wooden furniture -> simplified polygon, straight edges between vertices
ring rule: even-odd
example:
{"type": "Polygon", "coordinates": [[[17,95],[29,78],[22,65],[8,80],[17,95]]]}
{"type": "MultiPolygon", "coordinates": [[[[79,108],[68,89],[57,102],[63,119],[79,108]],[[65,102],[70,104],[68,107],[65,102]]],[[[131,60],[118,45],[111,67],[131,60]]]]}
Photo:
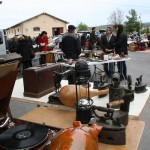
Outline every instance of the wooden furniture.
{"type": "Polygon", "coordinates": [[[35,54],[40,56],[40,64],[50,63],[54,63],[55,61],[54,55],[51,53],[49,52],[51,51],[48,51],[44,52],[38,52],[35,54]]]}
{"type": "Polygon", "coordinates": [[[4,117],[8,114],[7,113],[11,116],[11,114],[9,106],[10,101],[11,97],[11,96],[15,82],[17,76],[18,70],[17,72],[17,68],[19,61],[15,61],[7,63],[3,64],[0,64],[0,118],[4,117]]]}
{"type": "MultiPolygon", "coordinates": [[[[56,107],[60,109],[71,110],[75,110],[71,108],[63,105],[50,104],[46,102],[48,102],[48,98],[51,94],[55,93],[53,92],[48,94],[40,98],[33,98],[24,96],[23,91],[24,91],[23,86],[23,79],[18,79],[16,81],[12,95],[12,99],[34,103],[38,105],[40,105],[52,107],[56,107]]],[[[130,103],[130,109],[129,113],[130,117],[134,118],[135,119],[139,119],[140,115],[143,110],[144,106],[145,106],[150,94],[150,87],[146,87],[148,90],[146,92],[138,94],[135,93],[134,96],[134,101],[130,103]]],[[[92,97],[93,101],[94,101],[94,105],[106,107],[106,103],[110,102],[109,101],[109,97],[108,95],[102,98],[98,98],[98,96],[92,97]]],[[[66,80],[62,80],[62,86],[67,84],[67,82],[66,80]]],[[[93,90],[93,84],[91,84],[91,86],[90,90],[93,90]]]]}
{"type": "Polygon", "coordinates": [[[55,59],[55,61],[56,63],[58,59],[62,58],[63,59],[64,54],[61,49],[55,49],[49,52],[54,55],[55,59]]]}
{"type": "Polygon", "coordinates": [[[3,58],[4,60],[5,61],[1,62],[1,64],[4,63],[6,63],[18,60],[20,63],[22,59],[22,56],[16,53],[8,53],[10,54],[6,54],[0,55],[0,58],[3,58]]]}
{"type": "Polygon", "coordinates": [[[25,96],[38,98],[43,96],[55,90],[55,88],[53,74],[54,71],[59,72],[60,70],[60,65],[53,63],[49,63],[39,66],[35,67],[31,67],[24,70],[23,72],[23,76],[24,94],[25,96]]]}
{"type": "MultiPolygon", "coordinates": [[[[56,127],[63,128],[71,127],[72,125],[72,123],[75,119],[75,112],[68,111],[66,110],[62,110],[54,108],[43,107],[39,107],[21,117],[19,119],[31,122],[33,122],[48,125],[56,127]]],[[[135,120],[129,120],[129,123],[126,129],[126,145],[111,145],[100,143],[99,144],[99,150],[137,150],[144,128],[145,123],[143,121],[135,120]]]]}

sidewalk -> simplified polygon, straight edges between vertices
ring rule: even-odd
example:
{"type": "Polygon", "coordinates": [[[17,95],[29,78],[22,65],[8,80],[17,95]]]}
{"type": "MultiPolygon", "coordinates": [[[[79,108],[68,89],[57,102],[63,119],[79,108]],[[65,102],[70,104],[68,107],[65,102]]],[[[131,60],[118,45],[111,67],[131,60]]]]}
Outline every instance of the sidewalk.
{"type": "Polygon", "coordinates": [[[150,53],[150,48],[147,49],[142,51],[134,51],[137,52],[146,53],[150,53]]]}

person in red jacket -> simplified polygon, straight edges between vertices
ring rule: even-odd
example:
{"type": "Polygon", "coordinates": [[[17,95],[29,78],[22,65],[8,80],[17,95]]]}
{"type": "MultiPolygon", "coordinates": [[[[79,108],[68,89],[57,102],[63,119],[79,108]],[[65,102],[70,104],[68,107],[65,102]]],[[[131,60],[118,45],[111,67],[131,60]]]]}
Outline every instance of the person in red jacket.
{"type": "Polygon", "coordinates": [[[42,31],[42,32],[38,38],[38,44],[40,48],[40,51],[48,51],[48,46],[47,48],[48,42],[47,32],[46,31],[42,31]]]}

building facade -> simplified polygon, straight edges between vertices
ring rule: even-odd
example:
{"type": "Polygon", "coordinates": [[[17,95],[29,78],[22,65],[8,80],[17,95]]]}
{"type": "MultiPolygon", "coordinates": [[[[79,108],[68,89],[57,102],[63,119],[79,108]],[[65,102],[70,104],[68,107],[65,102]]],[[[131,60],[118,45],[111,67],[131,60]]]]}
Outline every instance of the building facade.
{"type": "Polygon", "coordinates": [[[32,37],[35,37],[39,35],[42,31],[46,31],[48,34],[48,36],[53,36],[61,34],[67,31],[67,26],[68,22],[51,15],[50,15],[46,13],[43,13],[38,15],[21,22],[17,24],[6,29],[6,32],[7,38],[11,38],[17,35],[24,35],[32,37]]]}

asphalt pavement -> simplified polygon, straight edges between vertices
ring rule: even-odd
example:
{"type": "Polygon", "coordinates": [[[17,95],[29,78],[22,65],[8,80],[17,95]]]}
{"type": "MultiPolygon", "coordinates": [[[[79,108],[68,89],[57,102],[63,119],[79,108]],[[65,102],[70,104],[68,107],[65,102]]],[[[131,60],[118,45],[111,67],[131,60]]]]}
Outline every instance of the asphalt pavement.
{"type": "MultiPolygon", "coordinates": [[[[128,75],[131,75],[134,84],[136,82],[136,78],[140,76],[141,75],[143,75],[143,82],[147,83],[147,86],[150,87],[150,50],[146,50],[148,51],[138,52],[129,52],[129,57],[132,59],[126,62],[127,64],[128,75]]],[[[150,150],[150,96],[148,100],[148,101],[139,119],[145,122],[145,126],[141,141],[140,140],[140,144],[138,150],[150,150]]],[[[13,115],[13,117],[17,118],[23,115],[37,107],[36,104],[24,102],[19,101],[15,100],[11,100],[10,105],[11,111],[13,115]]],[[[135,150],[133,149],[131,148],[131,150],[135,150]]],[[[100,65],[99,67],[101,67],[100,65]]]]}

